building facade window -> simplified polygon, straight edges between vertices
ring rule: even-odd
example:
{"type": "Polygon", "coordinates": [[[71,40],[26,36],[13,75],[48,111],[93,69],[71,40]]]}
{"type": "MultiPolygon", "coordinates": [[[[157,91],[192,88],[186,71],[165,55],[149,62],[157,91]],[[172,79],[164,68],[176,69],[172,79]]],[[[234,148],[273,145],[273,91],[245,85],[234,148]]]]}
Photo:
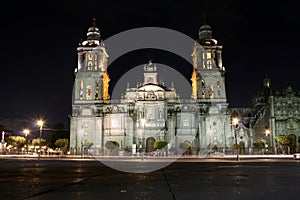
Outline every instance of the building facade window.
{"type": "Polygon", "coordinates": [[[92,54],[88,54],[88,70],[92,70],[93,62],[93,55],[92,54]]]}
{"type": "Polygon", "coordinates": [[[211,60],[207,60],[207,61],[206,65],[207,63],[207,69],[212,69],[212,64],[211,60]]]}
{"type": "Polygon", "coordinates": [[[217,78],[217,88],[220,88],[220,80],[221,79],[217,78]]]}
{"type": "Polygon", "coordinates": [[[95,99],[98,100],[99,98],[99,80],[96,80],[96,86],[95,95],[95,99]]]}
{"type": "Polygon", "coordinates": [[[92,100],[92,86],[87,86],[86,91],[86,99],[88,100],[92,100]]]}
{"type": "Polygon", "coordinates": [[[83,80],[80,80],[80,90],[84,89],[83,88],[83,80]]]}
{"type": "Polygon", "coordinates": [[[201,95],[202,99],[205,99],[205,89],[202,89],[202,97],[201,95]]]}
{"type": "Polygon", "coordinates": [[[80,80],[79,85],[79,96],[81,101],[83,98],[83,89],[84,85],[83,87],[84,83],[83,80],[80,80]]]}
{"type": "Polygon", "coordinates": [[[94,54],[94,67],[95,71],[98,70],[98,58],[97,54],[94,54]]]}
{"type": "Polygon", "coordinates": [[[202,55],[203,65],[203,69],[212,69],[212,56],[211,52],[203,52],[202,55]]]}
{"type": "Polygon", "coordinates": [[[208,95],[210,99],[213,99],[214,97],[214,86],[213,85],[209,85],[208,90],[208,95]]]}

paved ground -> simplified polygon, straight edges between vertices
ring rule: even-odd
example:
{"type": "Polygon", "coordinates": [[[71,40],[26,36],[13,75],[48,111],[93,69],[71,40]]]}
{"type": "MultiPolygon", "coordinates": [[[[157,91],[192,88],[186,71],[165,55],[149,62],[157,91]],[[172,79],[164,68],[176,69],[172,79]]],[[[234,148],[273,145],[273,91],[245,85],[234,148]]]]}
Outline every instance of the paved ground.
{"type": "Polygon", "coordinates": [[[244,160],[237,162],[233,160],[209,159],[183,159],[157,171],[146,173],[127,173],[118,171],[110,168],[95,160],[71,159],[47,159],[43,158],[39,161],[33,158],[19,159],[2,159],[0,161],[0,199],[65,199],[134,199],[138,200],[159,199],[169,200],[194,199],[280,199],[295,198],[300,196],[300,161],[289,159],[277,160],[279,159],[261,159],[257,160],[251,159],[244,160]]]}

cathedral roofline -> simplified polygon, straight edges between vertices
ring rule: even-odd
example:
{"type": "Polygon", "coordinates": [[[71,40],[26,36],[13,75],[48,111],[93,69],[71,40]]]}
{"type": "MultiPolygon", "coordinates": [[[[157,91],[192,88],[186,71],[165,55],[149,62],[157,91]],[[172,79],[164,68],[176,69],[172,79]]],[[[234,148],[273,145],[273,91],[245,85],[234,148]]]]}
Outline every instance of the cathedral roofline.
{"type": "MultiPolygon", "coordinates": [[[[140,92],[140,90],[143,91],[145,91],[140,89],[147,87],[148,86],[152,87],[151,86],[157,87],[162,89],[162,91],[172,91],[172,90],[165,86],[159,84],[155,84],[150,83],[142,85],[141,86],[137,88],[140,92]]],[[[159,91],[161,90],[156,90],[159,91]]]]}

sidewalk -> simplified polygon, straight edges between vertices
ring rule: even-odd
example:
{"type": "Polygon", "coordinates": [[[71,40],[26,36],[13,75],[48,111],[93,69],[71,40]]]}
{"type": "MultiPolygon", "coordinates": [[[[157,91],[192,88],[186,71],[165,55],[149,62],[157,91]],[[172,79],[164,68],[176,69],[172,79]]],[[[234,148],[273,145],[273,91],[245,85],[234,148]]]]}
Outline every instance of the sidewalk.
{"type": "MultiPolygon", "coordinates": [[[[90,160],[96,160],[94,159],[101,160],[133,160],[131,161],[140,160],[142,156],[92,156],[84,155],[86,156],[76,155],[43,155],[39,158],[44,159],[69,159],[78,160],[76,159],[83,160],[81,159],[90,160]]],[[[165,160],[182,160],[189,159],[187,160],[201,159],[205,160],[210,159],[216,159],[235,160],[237,157],[237,155],[210,155],[206,156],[190,155],[191,156],[185,155],[181,155],[183,156],[144,156],[144,160],[154,160],[152,161],[158,160],[162,161],[165,160]]],[[[290,159],[294,159],[293,155],[239,155],[239,159],[290,159]]],[[[21,155],[0,155],[0,159],[22,158],[34,158],[38,159],[38,155],[23,155],[19,154],[21,155]]]]}

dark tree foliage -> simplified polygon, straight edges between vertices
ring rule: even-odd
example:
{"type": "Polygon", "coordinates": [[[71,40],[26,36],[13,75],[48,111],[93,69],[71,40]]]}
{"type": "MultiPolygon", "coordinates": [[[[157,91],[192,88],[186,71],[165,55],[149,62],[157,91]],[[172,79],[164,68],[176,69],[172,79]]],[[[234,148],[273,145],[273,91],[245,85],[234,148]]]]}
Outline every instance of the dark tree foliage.
{"type": "Polygon", "coordinates": [[[155,141],[154,146],[155,149],[160,149],[167,148],[168,142],[166,141],[155,141]]]}
{"type": "Polygon", "coordinates": [[[60,122],[55,125],[54,126],[52,130],[48,133],[47,137],[47,141],[48,145],[50,148],[54,148],[56,147],[55,142],[59,139],[66,139],[70,140],[70,132],[67,130],[65,130],[63,123],[60,122]]]}

